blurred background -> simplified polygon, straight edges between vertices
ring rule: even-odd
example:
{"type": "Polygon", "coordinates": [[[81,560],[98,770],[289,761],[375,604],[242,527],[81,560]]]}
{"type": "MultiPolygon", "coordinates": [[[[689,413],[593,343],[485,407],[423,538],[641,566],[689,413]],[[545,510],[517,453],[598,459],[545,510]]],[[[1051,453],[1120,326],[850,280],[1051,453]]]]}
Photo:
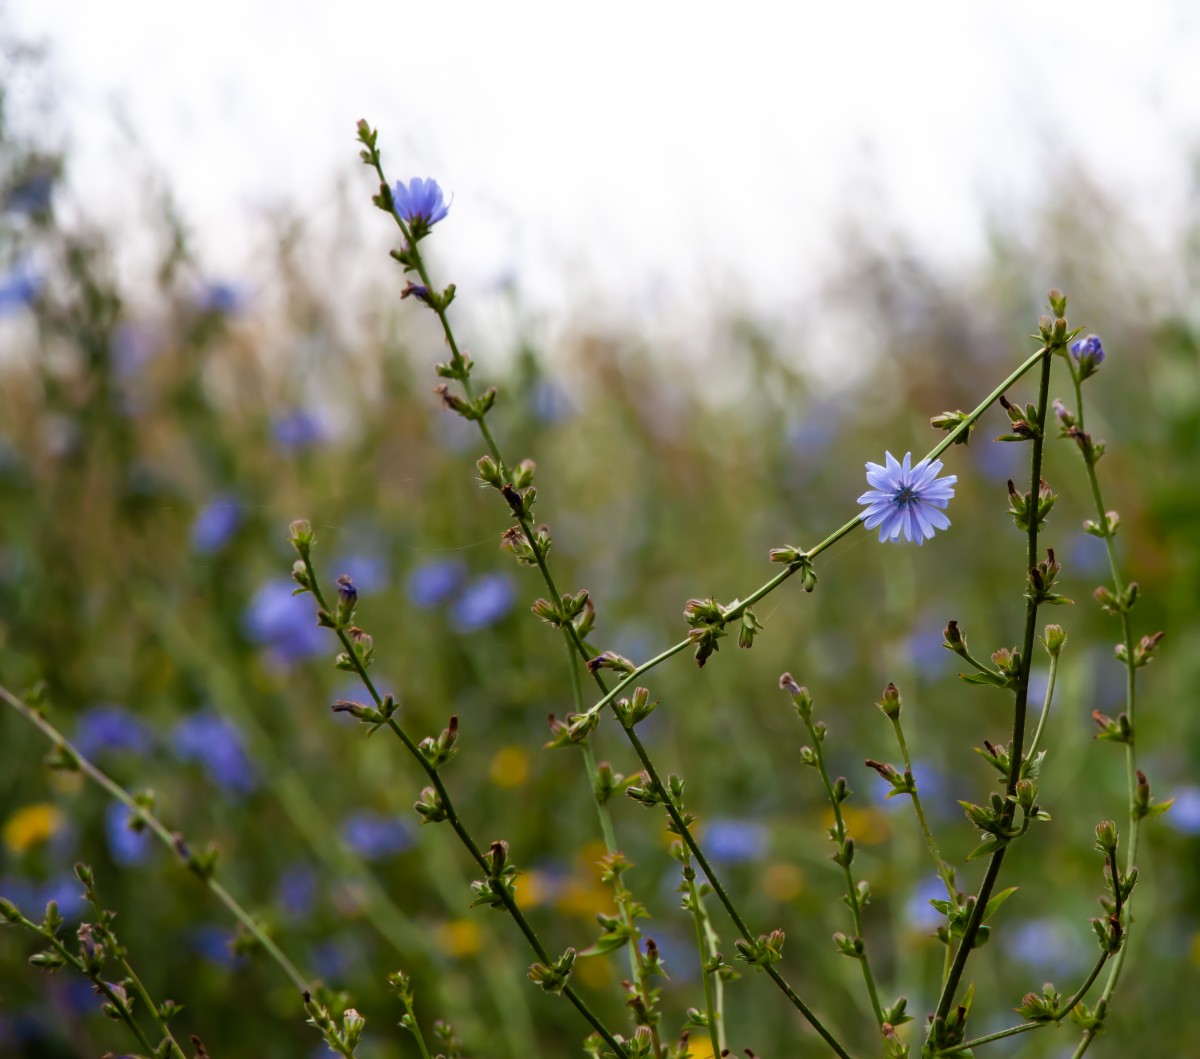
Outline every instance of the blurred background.
{"type": "MultiPolygon", "coordinates": [[[[50,718],[126,787],[154,790],[168,825],[222,847],[222,876],[309,974],[348,990],[369,1020],[364,1059],[416,1055],[383,978],[399,967],[416,976],[421,1019],[450,1018],[470,1056],[575,1055],[584,1030],[569,1006],[522,981],[528,959],[505,919],[466,908],[470,868],[448,831],[414,826],[421,778],[397,747],[331,715],[330,702],[360,695],[332,666],[332,640],[291,591],[287,523],[305,516],[318,528],[318,571],[355,577],[381,680],[418,736],[461,716],[462,748],[446,779],[477,836],[507,838],[524,873],[517,892],[552,950],[589,944],[611,899],[598,880],[599,833],[577,753],[545,750],[546,714],[570,709],[570,682],[558,637],[527,613],[541,583],[497,547],[507,513],[475,484],[478,434],[437,407],[432,366],[444,353],[434,318],[409,301],[352,137],[356,118],[376,124],[390,177],[435,176],[455,201],[425,246],[438,282],[459,284],[452,318],[499,401],[490,420],[509,458],[533,457],[559,583],[593,592],[598,643],[641,661],[681,638],[688,596],[743,597],[770,576],[769,547],[813,544],[853,514],[866,460],[933,447],[929,415],[974,404],[1025,356],[1048,286],[1068,292],[1070,322],[1101,334],[1109,359],[1087,388],[1124,570],[1142,585],[1134,628],[1169,632],[1157,662],[1140,674],[1140,763],[1173,810],[1145,828],[1132,959],[1098,1056],[1147,1045],[1185,1055],[1200,1029],[1189,987],[1200,967],[1200,721],[1195,711],[1200,449],[1197,15],[1182,1],[1102,19],[1084,4],[797,10],[786,23],[751,3],[711,20],[680,4],[566,15],[557,5],[394,7],[211,3],[188,24],[155,5],[9,4],[0,25],[0,681],[18,691],[44,681],[50,718]]],[[[803,732],[776,680],[785,668],[813,690],[835,771],[848,777],[859,870],[874,888],[866,936],[887,996],[908,995],[917,1039],[942,966],[927,863],[907,805],[888,800],[863,758],[896,759],[888,725],[872,704],[889,679],[900,686],[918,777],[945,853],[957,864],[977,842],[956,800],[985,801],[995,775],[970,748],[1009,736],[1006,697],[962,685],[941,629],[955,617],[979,652],[1020,638],[1023,540],[1006,514],[1005,480],[1027,460],[996,409],[946,463],[960,477],[951,530],[920,550],[853,535],[822,558],[813,596],[789,583],[757,609],[767,629],[751,653],[728,646],[701,671],[681,656],[647,681],[663,705],[645,727],[659,765],[684,774],[703,837],[752,924],[787,930],[786,968],[803,995],[865,1055],[870,1043],[858,972],[827,939],[848,926],[816,776],[798,765],[803,732]]],[[[42,738],[10,711],[0,715],[0,892],[33,914],[51,897],[79,917],[72,862],[88,861],[150,991],[188,1004],[177,1028],[200,1034],[213,1056],[321,1054],[274,967],[231,954],[232,925],[202,890],[94,790],[41,768],[42,738]]],[[[1077,605],[1047,615],[1069,629],[1041,793],[1054,818],[1011,851],[1004,878],[1021,884],[974,963],[976,1034],[1011,1025],[1021,994],[1050,980],[1068,994],[1091,966],[1101,880],[1093,825],[1126,816],[1122,752],[1092,739],[1091,711],[1121,709],[1115,628],[1089,598],[1106,569],[1102,546],[1079,528],[1090,512],[1077,452],[1052,445],[1046,475],[1062,495],[1046,532],[1077,605]]],[[[80,1056],[129,1047],[82,984],[27,968],[32,938],[0,932],[0,1055],[80,1056]]],[[[667,1037],[701,998],[694,949],[661,819],[632,803],[615,804],[616,829],[671,977],[664,987],[667,1037]]],[[[747,974],[728,988],[730,1044],[767,1056],[823,1054],[768,983],[747,974]]],[[[575,981],[611,1025],[620,1026],[623,956],[582,961],[575,981]]],[[[1076,1035],[1065,1027],[990,1045],[996,1054],[1069,1055],[1076,1035]]],[[[622,772],[637,771],[623,738],[606,720],[595,745],[622,772]]],[[[727,955],[733,934],[713,909],[727,955]]]]}

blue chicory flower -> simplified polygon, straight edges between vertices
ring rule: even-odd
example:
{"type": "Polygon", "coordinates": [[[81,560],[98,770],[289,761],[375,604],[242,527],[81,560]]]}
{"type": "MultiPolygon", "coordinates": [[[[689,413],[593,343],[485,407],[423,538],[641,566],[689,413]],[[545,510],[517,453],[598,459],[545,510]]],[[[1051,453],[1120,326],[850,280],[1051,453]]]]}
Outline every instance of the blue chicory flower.
{"type": "Polygon", "coordinates": [[[317,888],[317,874],[311,865],[301,861],[292,864],[285,868],[278,881],[277,888],[277,900],[285,916],[293,920],[303,919],[310,915],[316,900],[317,888]]]}
{"type": "Polygon", "coordinates": [[[273,425],[273,435],[278,446],[284,451],[294,451],[310,447],[325,439],[325,430],[316,416],[304,409],[298,409],[276,419],[273,425]]]}
{"type": "Polygon", "coordinates": [[[235,284],[223,281],[209,281],[196,294],[196,307],[203,312],[219,315],[231,315],[236,313],[246,304],[242,290],[235,284]]]}
{"type": "Polygon", "coordinates": [[[142,863],[150,854],[152,847],[152,837],[148,830],[134,831],[129,825],[133,815],[126,805],[118,802],[111,802],[105,812],[105,831],[110,854],[117,866],[128,867],[142,863]]]}
{"type": "Polygon", "coordinates": [[[444,203],[443,191],[435,180],[417,177],[412,179],[407,185],[402,181],[397,181],[393,191],[393,199],[396,213],[409,225],[420,223],[426,228],[430,227],[446,217],[448,213],[448,205],[444,203]]]}
{"type": "Polygon", "coordinates": [[[4,196],[0,208],[3,212],[19,215],[31,215],[48,211],[51,202],[54,185],[54,174],[48,171],[36,171],[8,191],[4,196]]]}
{"type": "Polygon", "coordinates": [[[758,822],[732,818],[719,818],[709,821],[704,830],[704,844],[706,852],[715,861],[726,863],[736,863],[760,860],[766,852],[768,835],[766,827],[758,822]]]}
{"type": "Polygon", "coordinates": [[[1105,353],[1100,338],[1094,334],[1072,343],[1070,347],[1071,355],[1077,362],[1081,379],[1086,378],[1097,371],[1100,364],[1105,360],[1105,353]]]}
{"type": "Polygon", "coordinates": [[[462,563],[456,560],[440,560],[425,564],[411,571],[407,580],[407,594],[409,599],[415,606],[425,609],[432,608],[445,601],[456,593],[462,584],[465,577],[465,569],[462,563]]]}
{"type": "Polygon", "coordinates": [[[183,719],[171,732],[171,744],[181,761],[201,764],[211,782],[237,795],[243,795],[253,791],[257,784],[256,771],[243,745],[241,735],[230,721],[211,710],[202,710],[183,719]]]}
{"type": "Polygon", "coordinates": [[[325,652],[332,647],[326,633],[316,625],[311,602],[303,596],[293,595],[294,584],[290,579],[277,578],[263,584],[252,598],[243,618],[243,629],[251,641],[268,647],[279,661],[286,664],[325,652]]]}
{"type": "Polygon", "coordinates": [[[474,632],[492,625],[509,612],[515,602],[515,590],[512,582],[507,576],[500,574],[487,574],[470,584],[455,602],[451,612],[451,622],[458,631],[464,633],[474,632]]]}
{"type": "Polygon", "coordinates": [[[370,810],[363,810],[350,815],[342,824],[341,835],[346,844],[367,860],[377,860],[392,856],[408,848],[412,842],[411,832],[407,824],[397,818],[384,816],[370,810]]]}
{"type": "Polygon", "coordinates": [[[0,315],[30,304],[37,296],[43,285],[42,277],[23,268],[19,268],[7,276],[0,279],[0,315]]]}
{"type": "Polygon", "coordinates": [[[1200,786],[1185,786],[1175,791],[1173,804],[1165,817],[1166,822],[1180,832],[1187,835],[1200,835],[1200,786]]]}
{"type": "Polygon", "coordinates": [[[897,541],[902,535],[919,545],[934,535],[935,530],[949,528],[950,522],[942,510],[953,496],[957,476],[936,477],[943,467],[942,461],[925,459],[911,467],[911,453],[906,454],[901,464],[887,451],[885,467],[868,461],[866,478],[871,489],[858,498],[857,502],[867,506],[861,518],[868,531],[880,527],[879,541],[897,541]]]}
{"type": "Polygon", "coordinates": [[[192,550],[201,555],[212,555],[221,551],[229,541],[242,522],[242,508],[237,498],[229,494],[224,494],[208,502],[194,521],[191,532],[192,550]]]}
{"type": "Polygon", "coordinates": [[[120,705],[106,703],[92,706],[77,720],[74,744],[85,757],[91,757],[103,750],[123,750],[138,754],[148,753],[153,748],[154,736],[146,725],[120,705]]]}

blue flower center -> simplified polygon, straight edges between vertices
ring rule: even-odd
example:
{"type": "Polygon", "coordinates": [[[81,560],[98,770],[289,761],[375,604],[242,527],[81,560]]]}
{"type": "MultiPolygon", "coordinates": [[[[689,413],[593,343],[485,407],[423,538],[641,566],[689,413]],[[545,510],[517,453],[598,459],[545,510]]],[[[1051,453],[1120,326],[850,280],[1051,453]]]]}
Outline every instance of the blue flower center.
{"type": "Polygon", "coordinates": [[[893,499],[895,503],[901,506],[907,506],[919,501],[919,496],[912,486],[905,486],[895,493],[893,499]]]}

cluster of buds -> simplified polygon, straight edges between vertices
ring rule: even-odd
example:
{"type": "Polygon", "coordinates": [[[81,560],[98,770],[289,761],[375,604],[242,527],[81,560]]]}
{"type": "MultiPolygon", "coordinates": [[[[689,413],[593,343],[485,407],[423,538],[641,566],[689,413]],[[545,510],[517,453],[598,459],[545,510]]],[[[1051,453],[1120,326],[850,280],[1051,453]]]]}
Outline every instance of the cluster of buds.
{"type": "Polygon", "coordinates": [[[434,393],[438,395],[444,408],[470,421],[481,421],[494,405],[497,394],[495,387],[490,387],[481,395],[473,399],[464,398],[450,391],[447,383],[439,383],[434,389],[434,393]]]}
{"type": "MultiPolygon", "coordinates": [[[[944,412],[930,419],[930,426],[936,429],[948,432],[958,430],[969,418],[968,414],[960,410],[944,412]]],[[[954,439],[953,443],[967,445],[969,441],[971,426],[966,426],[954,439]]]]}
{"type": "Polygon", "coordinates": [[[1022,409],[1009,402],[1005,396],[1001,395],[998,401],[1010,419],[1010,432],[999,436],[994,440],[1009,442],[1021,442],[1035,439],[1040,433],[1038,426],[1038,409],[1036,405],[1029,403],[1022,409]]]}
{"type": "Polygon", "coordinates": [[[1053,406],[1059,425],[1059,437],[1074,441],[1086,462],[1094,466],[1104,455],[1106,447],[1104,441],[1096,441],[1078,423],[1077,416],[1067,408],[1060,399],[1055,399],[1053,406]]]}
{"type": "Polygon", "coordinates": [[[343,1055],[353,1055],[365,1027],[365,1020],[355,1008],[347,1007],[344,1011],[339,1025],[331,1011],[331,999],[325,990],[319,989],[316,997],[306,990],[303,995],[308,1024],[316,1027],[333,1052],[343,1055]]]}
{"type": "Polygon", "coordinates": [[[574,594],[563,593],[558,603],[539,597],[531,606],[532,612],[543,621],[557,628],[573,623],[583,614],[590,602],[589,590],[583,589],[574,594]]]}
{"type": "Polygon", "coordinates": [[[1029,592],[1027,597],[1037,605],[1045,604],[1054,605],[1071,605],[1074,601],[1052,589],[1062,568],[1060,563],[1056,560],[1053,549],[1047,549],[1046,558],[1030,569],[1029,576],[1029,592]]]}
{"type": "Polygon", "coordinates": [[[1132,742],[1133,734],[1132,725],[1126,712],[1122,711],[1115,720],[1098,710],[1093,710],[1092,717],[1098,729],[1095,739],[1127,744],[1132,742]]]}
{"type": "Polygon", "coordinates": [[[470,907],[485,905],[494,909],[501,910],[511,906],[515,900],[514,883],[517,870],[509,859],[509,847],[506,841],[498,840],[493,842],[484,858],[487,864],[488,879],[472,881],[471,886],[473,897],[470,907]]]}
{"type": "MultiPolygon", "coordinates": [[[[975,751],[997,771],[1007,784],[1010,773],[1011,758],[1009,745],[997,745],[985,739],[983,748],[975,747],[975,751]]],[[[1040,768],[1046,752],[1041,750],[1035,755],[1022,757],[1019,780],[1037,779],[1040,773],[1040,768]]]]}
{"type": "Polygon", "coordinates": [[[456,746],[458,735],[458,715],[452,715],[446,728],[436,737],[426,737],[418,744],[418,749],[430,768],[436,770],[448,761],[458,751],[456,746]]]}
{"type": "Polygon", "coordinates": [[[631,729],[651,714],[659,704],[655,701],[650,701],[648,688],[638,687],[634,691],[631,697],[618,699],[613,705],[614,711],[621,724],[627,729],[631,729]]]}
{"type": "Polygon", "coordinates": [[[387,694],[378,707],[352,700],[336,700],[331,708],[334,713],[343,713],[353,717],[361,722],[372,726],[369,732],[371,734],[387,722],[394,715],[398,708],[398,703],[392,695],[387,694]]]}
{"type": "Polygon", "coordinates": [[[548,749],[584,744],[598,725],[599,717],[598,713],[589,711],[580,713],[568,713],[564,719],[560,720],[552,713],[547,716],[552,738],[543,746],[548,749]]]}
{"type": "MultiPolygon", "coordinates": [[[[532,537],[527,534],[523,526],[515,525],[508,528],[502,535],[501,544],[504,549],[512,553],[519,563],[526,566],[535,566],[544,560],[550,549],[552,540],[548,526],[543,525],[532,531],[532,537]]],[[[531,488],[527,493],[534,493],[531,488]]]]}
{"type": "Polygon", "coordinates": [[[1048,1022],[1057,1021],[1061,1016],[1059,1010],[1062,1000],[1060,992],[1055,989],[1052,983],[1044,983],[1042,995],[1031,992],[1024,995],[1021,1005],[1016,1009],[1017,1013],[1027,1020],[1033,1022],[1048,1022]]]}
{"type": "Polygon", "coordinates": [[[668,777],[666,793],[653,781],[648,772],[643,771],[627,784],[625,792],[628,797],[647,807],[666,805],[668,801],[678,808],[683,804],[684,781],[677,775],[672,773],[668,777]]]}
{"type": "Polygon", "coordinates": [[[1153,634],[1143,636],[1134,647],[1132,660],[1129,656],[1125,643],[1118,643],[1115,648],[1115,657],[1127,665],[1131,665],[1134,669],[1146,666],[1153,660],[1160,642],[1165,634],[1162,630],[1153,634]]]}
{"type": "Polygon", "coordinates": [[[727,608],[723,607],[711,598],[705,599],[690,598],[684,608],[684,617],[690,627],[688,634],[689,641],[695,645],[695,659],[698,667],[703,667],[709,657],[719,649],[719,639],[726,635],[724,627],[730,612],[738,605],[736,601],[727,608]]]}
{"type": "Polygon", "coordinates": [[[421,824],[442,822],[446,820],[448,816],[447,809],[439,791],[434,786],[427,786],[422,789],[419,799],[414,803],[413,809],[421,816],[421,824]]]}
{"type": "Polygon", "coordinates": [[[374,656],[373,638],[357,626],[349,626],[345,631],[347,637],[350,642],[350,652],[342,652],[337,655],[334,664],[339,670],[354,672],[367,668],[372,664],[374,656]]]}
{"type": "Polygon", "coordinates": [[[1129,612],[1136,603],[1140,590],[1137,582],[1131,582],[1122,590],[1116,593],[1104,586],[1098,586],[1093,593],[1093,597],[1107,613],[1116,616],[1129,612]]]}
{"type": "Polygon", "coordinates": [[[871,758],[865,761],[866,766],[877,772],[893,788],[886,794],[887,799],[899,794],[915,794],[917,789],[913,775],[907,768],[902,773],[890,764],[877,761],[871,758]]]}
{"type": "Polygon", "coordinates": [[[528,977],[545,991],[550,993],[561,994],[570,977],[576,957],[576,950],[569,946],[559,958],[548,964],[533,962],[528,971],[528,977]]]}
{"type": "Polygon", "coordinates": [[[793,571],[800,574],[804,590],[810,593],[814,590],[817,580],[811,560],[804,551],[793,546],[781,546],[770,550],[769,558],[772,563],[787,565],[793,571]]]}
{"type": "Polygon", "coordinates": [[[1045,481],[1041,481],[1036,499],[1028,491],[1022,492],[1017,490],[1013,481],[1009,478],[1007,485],[1009,500],[1009,510],[1018,529],[1028,530],[1032,520],[1036,519],[1036,523],[1039,530],[1043,527],[1045,521],[1057,498],[1045,481]]]}
{"type": "Polygon", "coordinates": [[[764,968],[781,960],[785,937],[784,931],[776,929],[768,934],[760,934],[753,940],[738,938],[735,942],[738,958],[752,966],[764,968]]]}
{"type": "Polygon", "coordinates": [[[631,674],[637,668],[631,660],[609,649],[588,660],[587,667],[589,673],[594,674],[603,669],[607,669],[624,674],[631,674]]]}

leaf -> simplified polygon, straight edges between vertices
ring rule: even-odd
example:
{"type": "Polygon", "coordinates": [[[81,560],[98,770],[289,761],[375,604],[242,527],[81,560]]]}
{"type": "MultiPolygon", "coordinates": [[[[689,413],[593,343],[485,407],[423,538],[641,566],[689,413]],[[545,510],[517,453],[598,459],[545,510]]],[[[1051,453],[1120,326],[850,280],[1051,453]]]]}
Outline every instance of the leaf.
{"type": "Polygon", "coordinates": [[[969,861],[990,855],[1007,845],[1008,840],[999,840],[993,837],[989,839],[969,853],[965,859],[969,861]]]}
{"type": "Polygon", "coordinates": [[[960,674],[960,678],[964,680],[967,684],[994,686],[1002,688],[1007,686],[1008,680],[1009,679],[1000,674],[988,672],[977,672],[968,674],[960,674]]]}
{"type": "Polygon", "coordinates": [[[982,921],[987,921],[1011,895],[1020,888],[1016,886],[1012,886],[994,895],[988,902],[985,909],[982,921]]]}

